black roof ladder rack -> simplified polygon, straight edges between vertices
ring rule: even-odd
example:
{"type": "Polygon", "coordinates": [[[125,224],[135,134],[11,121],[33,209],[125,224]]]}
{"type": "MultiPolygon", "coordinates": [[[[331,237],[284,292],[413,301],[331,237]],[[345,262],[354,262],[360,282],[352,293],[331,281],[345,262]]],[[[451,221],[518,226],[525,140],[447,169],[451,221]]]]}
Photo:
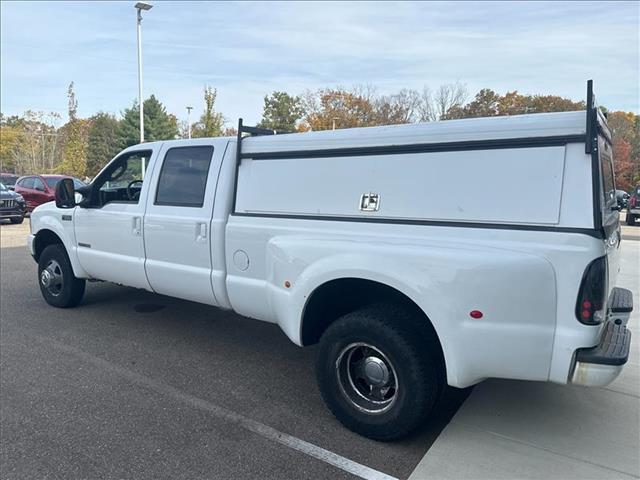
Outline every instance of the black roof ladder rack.
{"type": "Polygon", "coordinates": [[[237,167],[238,169],[240,164],[241,158],[241,142],[243,137],[243,133],[249,134],[249,136],[254,136],[275,135],[277,134],[276,130],[269,129],[252,126],[247,126],[243,125],[243,119],[239,118],[238,124],[237,139],[237,144],[236,159],[237,167]]]}
{"type": "Polygon", "coordinates": [[[597,105],[593,90],[593,80],[587,80],[587,87],[586,112],[586,130],[585,153],[589,154],[597,150],[597,143],[598,133],[602,134],[607,141],[611,144],[611,134],[606,121],[606,116],[597,105]]]}
{"type": "Polygon", "coordinates": [[[252,126],[247,126],[243,125],[243,119],[239,117],[237,135],[236,158],[236,171],[234,188],[233,205],[232,212],[235,212],[237,192],[238,175],[241,161],[241,144],[244,132],[250,136],[254,136],[275,135],[279,133],[274,130],[252,126]]]}

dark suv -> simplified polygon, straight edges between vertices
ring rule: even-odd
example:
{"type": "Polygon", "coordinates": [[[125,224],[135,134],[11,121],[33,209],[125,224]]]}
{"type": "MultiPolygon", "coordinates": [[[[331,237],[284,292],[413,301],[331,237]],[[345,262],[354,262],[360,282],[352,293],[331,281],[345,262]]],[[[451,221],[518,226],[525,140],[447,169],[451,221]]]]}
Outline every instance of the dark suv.
{"type": "Polygon", "coordinates": [[[6,173],[2,172],[1,174],[0,172],[0,183],[4,183],[5,187],[10,188],[14,186],[19,177],[19,175],[12,174],[10,173],[6,173]]]}
{"type": "Polygon", "coordinates": [[[627,204],[626,221],[627,225],[634,225],[637,218],[640,218],[640,185],[637,185],[632,191],[627,204]]]}
{"type": "Polygon", "coordinates": [[[0,183],[0,219],[9,219],[11,223],[18,224],[23,222],[26,209],[24,197],[10,190],[2,183],[0,183]]]}

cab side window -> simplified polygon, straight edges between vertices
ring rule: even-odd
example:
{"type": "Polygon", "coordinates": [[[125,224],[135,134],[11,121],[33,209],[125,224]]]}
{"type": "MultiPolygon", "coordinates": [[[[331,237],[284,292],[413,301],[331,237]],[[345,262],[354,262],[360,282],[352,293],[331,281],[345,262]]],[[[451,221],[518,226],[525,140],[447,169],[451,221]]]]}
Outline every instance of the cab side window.
{"type": "Polygon", "coordinates": [[[93,206],[100,207],[112,202],[138,204],[144,178],[143,173],[146,170],[152,151],[141,151],[124,154],[114,160],[102,174],[94,180],[92,187],[92,197],[91,202],[93,206]]]}
{"type": "Polygon", "coordinates": [[[213,146],[174,147],[168,150],[165,156],[159,177],[156,195],[155,204],[160,205],[192,207],[202,207],[204,203],[205,189],[210,165],[213,153],[213,146]]]}

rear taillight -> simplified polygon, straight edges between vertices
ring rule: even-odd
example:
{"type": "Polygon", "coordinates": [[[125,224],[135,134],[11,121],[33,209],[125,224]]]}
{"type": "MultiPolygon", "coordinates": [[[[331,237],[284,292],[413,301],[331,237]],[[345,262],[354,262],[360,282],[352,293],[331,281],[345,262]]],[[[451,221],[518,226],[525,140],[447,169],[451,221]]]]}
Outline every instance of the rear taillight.
{"type": "Polygon", "coordinates": [[[584,273],[579,292],[576,307],[576,315],[579,321],[588,325],[596,325],[600,323],[605,319],[606,313],[606,302],[608,278],[607,265],[607,256],[598,258],[590,263],[584,273]]]}

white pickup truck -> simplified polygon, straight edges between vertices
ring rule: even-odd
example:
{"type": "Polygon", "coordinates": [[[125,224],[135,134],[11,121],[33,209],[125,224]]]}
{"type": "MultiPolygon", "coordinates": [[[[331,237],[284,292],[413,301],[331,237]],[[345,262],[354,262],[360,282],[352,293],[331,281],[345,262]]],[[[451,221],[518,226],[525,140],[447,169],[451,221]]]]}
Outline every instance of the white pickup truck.
{"type": "Polygon", "coordinates": [[[587,111],[529,115],[279,135],[239,123],[238,138],[210,138],[146,143],[128,148],[106,165],[89,186],[74,191],[73,182],[60,181],[55,200],[33,211],[28,248],[38,264],[38,282],[45,300],[55,307],[72,307],[81,303],[87,278],[107,281],[236,311],[241,315],[278,324],[291,341],[302,347],[318,343],[317,380],[326,405],[346,427],[379,441],[400,438],[418,427],[429,415],[446,385],[466,387],[491,377],[603,386],[616,378],[628,356],[631,335],[625,326],[632,308],[632,292],[614,287],[618,270],[620,238],[609,130],[589,87],[587,111]]]}

